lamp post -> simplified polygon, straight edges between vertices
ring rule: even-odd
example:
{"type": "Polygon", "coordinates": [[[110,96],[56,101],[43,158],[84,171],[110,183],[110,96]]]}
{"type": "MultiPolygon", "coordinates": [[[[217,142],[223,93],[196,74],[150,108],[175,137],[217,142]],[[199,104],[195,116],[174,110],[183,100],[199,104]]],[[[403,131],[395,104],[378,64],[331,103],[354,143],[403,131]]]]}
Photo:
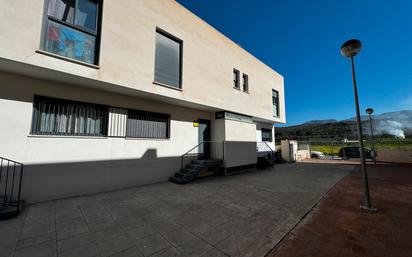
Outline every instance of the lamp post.
{"type": "Polygon", "coordinates": [[[358,97],[356,80],[355,73],[354,57],[360,52],[362,45],[360,41],[356,39],[351,39],[342,45],[340,51],[343,56],[350,58],[351,62],[352,72],[352,76],[354,95],[356,111],[356,118],[358,131],[359,147],[361,161],[361,165],[363,173],[364,186],[365,200],[365,204],[360,206],[360,208],[368,211],[377,212],[377,208],[371,206],[370,196],[369,189],[368,176],[365,158],[364,151],[364,147],[363,140],[361,119],[360,112],[358,97]]]}
{"type": "Polygon", "coordinates": [[[374,110],[372,108],[368,108],[367,110],[366,108],[366,112],[369,116],[370,132],[370,141],[371,151],[373,155],[374,164],[376,164],[376,154],[374,144],[373,137],[373,133],[372,120],[371,115],[373,114],[374,110]]]}

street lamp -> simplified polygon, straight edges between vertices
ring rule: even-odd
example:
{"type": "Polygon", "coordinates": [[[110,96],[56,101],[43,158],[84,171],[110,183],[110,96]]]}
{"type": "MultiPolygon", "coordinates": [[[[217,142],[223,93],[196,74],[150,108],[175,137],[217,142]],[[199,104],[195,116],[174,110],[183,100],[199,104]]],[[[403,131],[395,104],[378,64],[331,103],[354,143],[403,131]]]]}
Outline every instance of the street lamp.
{"type": "Polygon", "coordinates": [[[340,49],[343,56],[351,59],[352,73],[353,86],[356,111],[356,118],[358,131],[359,147],[361,162],[362,169],[363,173],[365,200],[365,205],[360,206],[360,208],[368,211],[377,212],[377,208],[371,206],[370,196],[369,191],[369,187],[367,170],[364,152],[362,129],[359,105],[355,72],[354,57],[360,52],[362,45],[360,41],[356,39],[351,39],[343,44],[340,49]]]}
{"type": "Polygon", "coordinates": [[[372,120],[371,115],[373,114],[374,110],[372,108],[368,108],[367,110],[366,108],[366,112],[369,116],[370,130],[370,141],[371,151],[373,155],[374,164],[376,164],[376,154],[373,139],[373,133],[372,120]]]}

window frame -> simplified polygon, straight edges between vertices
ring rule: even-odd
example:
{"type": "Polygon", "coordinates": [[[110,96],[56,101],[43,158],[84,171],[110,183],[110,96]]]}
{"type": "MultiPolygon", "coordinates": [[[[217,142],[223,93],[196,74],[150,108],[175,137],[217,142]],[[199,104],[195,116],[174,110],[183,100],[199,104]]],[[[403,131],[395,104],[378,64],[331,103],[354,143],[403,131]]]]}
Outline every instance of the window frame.
{"type": "MultiPolygon", "coordinates": [[[[50,0],[44,0],[44,6],[42,22],[42,27],[40,41],[40,47],[41,51],[50,56],[69,61],[80,64],[83,64],[87,66],[98,66],[100,60],[101,38],[102,25],[103,5],[104,0],[95,0],[97,5],[96,25],[97,27],[96,31],[93,31],[75,24],[75,10],[74,13],[74,20],[73,24],[59,19],[52,16],[48,14],[48,8],[50,0]],[[90,63],[72,58],[48,51],[44,47],[44,41],[46,30],[48,26],[47,22],[50,20],[51,21],[67,27],[71,29],[76,30],[89,35],[95,37],[95,46],[94,53],[95,51],[94,59],[93,63],[90,63]]],[[[75,0],[75,4],[77,5],[77,0],[75,0]]],[[[76,10],[76,5],[74,9],[76,10]]]]}
{"type": "Polygon", "coordinates": [[[163,140],[169,140],[171,137],[171,116],[170,114],[155,112],[141,110],[131,109],[127,109],[126,127],[125,138],[128,139],[144,139],[163,140]],[[166,132],[166,137],[153,137],[131,136],[128,134],[128,130],[129,122],[128,122],[130,114],[134,114],[132,113],[143,113],[148,114],[163,115],[168,118],[167,119],[166,127],[167,125],[166,132]]]}
{"type": "Polygon", "coordinates": [[[273,137],[272,130],[270,129],[265,128],[261,128],[261,136],[262,142],[273,142],[273,137]],[[270,140],[266,140],[269,138],[264,138],[263,135],[264,132],[267,133],[269,132],[270,136],[270,140]]]}
{"type": "Polygon", "coordinates": [[[108,126],[109,110],[109,106],[105,105],[98,104],[79,101],[65,99],[53,97],[44,96],[40,95],[34,95],[33,97],[32,110],[32,114],[30,132],[29,134],[32,136],[52,136],[75,137],[108,137],[108,126]],[[35,131],[35,128],[39,126],[36,122],[35,118],[36,106],[36,101],[41,101],[43,100],[47,100],[54,103],[59,104],[71,104],[88,106],[98,108],[107,111],[104,118],[103,133],[98,135],[79,134],[69,133],[43,133],[35,131]]]}
{"type": "Polygon", "coordinates": [[[184,42],[183,40],[164,30],[158,27],[156,27],[155,33],[155,43],[154,64],[154,74],[153,84],[154,84],[181,91],[182,89],[183,91],[183,48],[184,42]],[[156,34],[158,33],[166,37],[175,42],[179,43],[179,87],[174,86],[169,84],[156,81],[156,34]]]}
{"type": "Polygon", "coordinates": [[[249,76],[247,74],[243,73],[242,76],[242,80],[243,92],[248,93],[249,93],[249,76]]]}
{"type": "Polygon", "coordinates": [[[279,104],[280,102],[279,91],[275,90],[276,89],[272,89],[272,109],[275,104],[276,106],[276,113],[277,114],[273,113],[273,116],[279,118],[280,116],[280,104],[279,104]],[[276,92],[277,93],[277,97],[276,98],[273,96],[273,92],[276,92]],[[274,98],[277,99],[276,103],[274,103],[274,98]]]}
{"type": "Polygon", "coordinates": [[[233,77],[232,80],[234,85],[233,86],[234,89],[240,90],[240,71],[238,69],[234,68],[233,71],[232,77],[234,75],[236,75],[236,81],[233,77]]]}

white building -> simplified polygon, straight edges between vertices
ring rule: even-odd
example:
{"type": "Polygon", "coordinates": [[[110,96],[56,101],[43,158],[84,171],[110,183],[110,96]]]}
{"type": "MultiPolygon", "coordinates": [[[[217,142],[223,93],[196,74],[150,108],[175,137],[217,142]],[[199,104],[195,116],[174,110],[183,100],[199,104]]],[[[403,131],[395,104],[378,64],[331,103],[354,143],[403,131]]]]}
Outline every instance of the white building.
{"type": "Polygon", "coordinates": [[[209,152],[209,156],[223,159],[223,167],[227,169],[256,164],[256,142],[264,140],[274,149],[274,123],[285,123],[284,90],[283,77],[189,11],[173,0],[124,0],[120,1],[100,0],[29,0],[0,1],[0,156],[25,163],[22,192],[22,199],[32,202],[111,190],[164,181],[180,170],[182,156],[194,147],[202,152],[209,152]],[[208,147],[204,142],[212,141],[208,147]]]}

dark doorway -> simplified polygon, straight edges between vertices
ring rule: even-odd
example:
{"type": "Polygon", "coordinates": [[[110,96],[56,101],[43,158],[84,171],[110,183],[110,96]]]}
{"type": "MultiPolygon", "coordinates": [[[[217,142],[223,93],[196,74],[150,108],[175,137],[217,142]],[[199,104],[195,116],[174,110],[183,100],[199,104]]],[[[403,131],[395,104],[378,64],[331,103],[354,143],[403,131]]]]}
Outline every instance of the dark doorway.
{"type": "Polygon", "coordinates": [[[209,159],[210,157],[210,148],[211,150],[210,142],[211,136],[210,125],[210,121],[208,120],[199,119],[198,122],[199,123],[198,130],[198,134],[199,152],[200,158],[205,159],[209,159]]]}

